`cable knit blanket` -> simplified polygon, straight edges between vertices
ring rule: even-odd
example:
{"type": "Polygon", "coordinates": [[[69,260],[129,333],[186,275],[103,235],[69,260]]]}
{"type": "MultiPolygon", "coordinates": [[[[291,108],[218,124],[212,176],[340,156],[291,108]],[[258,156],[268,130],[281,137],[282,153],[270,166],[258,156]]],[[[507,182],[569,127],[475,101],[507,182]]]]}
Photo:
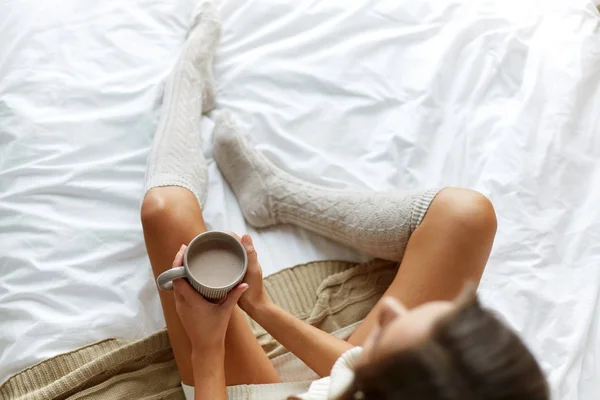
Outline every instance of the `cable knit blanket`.
{"type": "MultiPolygon", "coordinates": [[[[150,399],[183,399],[179,376],[165,329],[140,340],[127,340],[112,338],[49,359],[19,373],[0,386],[0,400],[51,399],[113,399],[123,398],[150,399]]],[[[377,260],[364,264],[358,264],[341,261],[318,261],[296,266],[266,277],[263,284],[272,300],[299,318],[328,332],[334,332],[363,319],[388,287],[396,273],[397,263],[383,260],[377,260]]],[[[258,325],[248,318],[254,333],[270,358],[282,355],[287,351],[258,325]]]]}

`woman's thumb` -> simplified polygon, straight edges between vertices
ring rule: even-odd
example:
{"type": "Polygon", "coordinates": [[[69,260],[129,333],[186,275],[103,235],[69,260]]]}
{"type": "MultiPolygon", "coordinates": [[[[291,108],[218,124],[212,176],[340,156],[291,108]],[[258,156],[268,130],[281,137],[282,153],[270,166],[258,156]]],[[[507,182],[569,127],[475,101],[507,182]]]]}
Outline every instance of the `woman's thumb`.
{"type": "Polygon", "coordinates": [[[227,296],[223,304],[226,308],[230,308],[232,309],[238,302],[243,293],[249,288],[249,285],[245,283],[241,283],[232,290],[227,296]]]}

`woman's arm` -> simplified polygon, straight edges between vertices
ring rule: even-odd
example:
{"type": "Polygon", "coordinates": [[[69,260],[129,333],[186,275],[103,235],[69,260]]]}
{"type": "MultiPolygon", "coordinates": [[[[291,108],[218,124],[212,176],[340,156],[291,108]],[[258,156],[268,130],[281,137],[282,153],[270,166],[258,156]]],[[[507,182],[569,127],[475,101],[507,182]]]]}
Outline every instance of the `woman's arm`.
{"type": "Polygon", "coordinates": [[[320,376],[328,376],[336,360],[347,350],[354,347],[348,343],[314,327],[298,319],[273,303],[264,292],[262,282],[262,272],[254,246],[249,235],[244,235],[241,239],[248,256],[248,267],[244,282],[248,284],[250,288],[240,297],[239,305],[244,311],[285,347],[299,358],[320,376]]]}
{"type": "Polygon", "coordinates": [[[280,343],[299,358],[321,377],[329,375],[333,366],[338,358],[346,351],[354,347],[354,346],[345,341],[308,324],[289,313],[269,300],[262,303],[257,304],[246,310],[249,315],[280,343]]]}
{"type": "MultiPolygon", "coordinates": [[[[182,324],[190,341],[192,350],[191,359],[193,371],[194,388],[196,400],[226,400],[225,363],[225,336],[233,310],[242,294],[249,288],[244,282],[233,289],[221,304],[214,304],[207,301],[183,279],[176,279],[173,283],[175,305],[182,324]]],[[[182,245],[173,262],[174,267],[182,264],[184,251],[186,246],[182,245]]]]}
{"type": "Polygon", "coordinates": [[[219,348],[207,349],[204,351],[199,351],[193,350],[191,358],[193,367],[194,387],[194,393],[195,400],[204,400],[208,399],[221,400],[227,400],[224,365],[224,347],[219,348]]]}

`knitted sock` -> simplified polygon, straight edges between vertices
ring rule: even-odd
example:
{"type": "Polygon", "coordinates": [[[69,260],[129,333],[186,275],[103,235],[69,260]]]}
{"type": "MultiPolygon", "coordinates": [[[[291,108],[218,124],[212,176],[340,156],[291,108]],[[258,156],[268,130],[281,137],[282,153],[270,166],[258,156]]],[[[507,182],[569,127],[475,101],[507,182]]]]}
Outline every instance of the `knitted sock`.
{"type": "Polygon", "coordinates": [[[156,186],[181,186],[193,192],[202,207],[206,199],[207,173],[206,161],[201,147],[200,126],[200,119],[203,113],[214,107],[214,97],[212,77],[212,62],[220,34],[221,23],[213,2],[206,2],[201,5],[200,13],[194,24],[176,64],[165,85],[162,112],[148,161],[146,176],[146,191],[156,186]]]}
{"type": "Polygon", "coordinates": [[[431,202],[439,190],[434,190],[379,193],[370,191],[357,191],[334,189],[305,182],[282,171],[275,166],[237,133],[236,125],[230,113],[223,111],[217,117],[215,131],[214,157],[221,171],[236,195],[247,222],[256,227],[265,227],[281,223],[288,223],[296,225],[362,251],[376,257],[393,260],[401,260],[409,237],[422,220],[431,202]]]}

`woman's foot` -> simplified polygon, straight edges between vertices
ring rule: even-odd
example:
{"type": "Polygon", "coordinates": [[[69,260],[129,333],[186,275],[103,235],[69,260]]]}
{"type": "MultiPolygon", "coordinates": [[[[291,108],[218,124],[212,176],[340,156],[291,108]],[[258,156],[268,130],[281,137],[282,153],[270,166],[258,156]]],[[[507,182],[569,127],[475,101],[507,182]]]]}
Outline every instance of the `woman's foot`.
{"type": "Polygon", "coordinates": [[[252,226],[262,228],[277,224],[275,213],[272,209],[271,192],[276,189],[281,172],[247,142],[247,140],[238,134],[236,121],[228,110],[218,112],[215,123],[214,140],[214,156],[219,168],[235,193],[245,218],[252,226]]]}
{"type": "Polygon", "coordinates": [[[223,111],[217,117],[215,131],[214,157],[221,171],[236,195],[246,220],[255,227],[265,227],[279,223],[290,223],[363,251],[376,257],[400,261],[410,235],[419,224],[438,190],[400,191],[381,193],[370,191],[355,191],[334,189],[308,183],[292,176],[277,168],[237,133],[235,121],[229,112],[223,111]]]}

